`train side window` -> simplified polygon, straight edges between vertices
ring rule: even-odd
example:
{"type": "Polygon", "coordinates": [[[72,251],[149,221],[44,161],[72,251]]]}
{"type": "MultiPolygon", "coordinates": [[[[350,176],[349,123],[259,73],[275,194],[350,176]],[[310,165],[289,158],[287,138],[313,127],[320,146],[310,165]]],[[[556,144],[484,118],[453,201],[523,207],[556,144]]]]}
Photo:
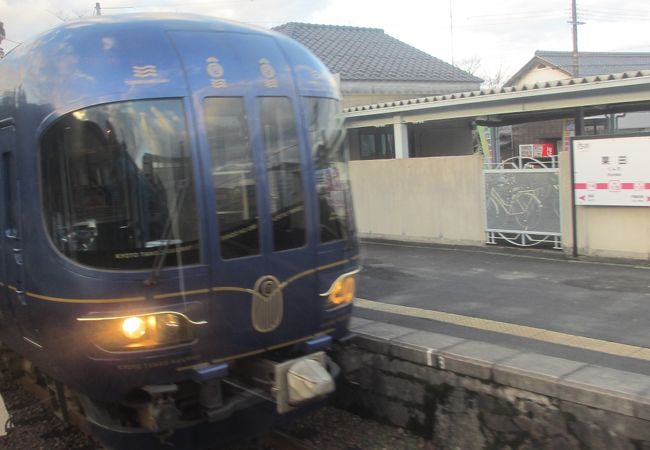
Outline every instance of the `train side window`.
{"type": "Polygon", "coordinates": [[[183,105],[180,99],[162,99],[121,102],[94,106],[67,114],[59,119],[42,134],[41,141],[41,167],[44,217],[48,232],[56,248],[70,259],[89,266],[108,269],[150,269],[156,259],[165,266],[195,264],[200,262],[198,227],[191,154],[183,105]]]}
{"type": "MultiPolygon", "coordinates": [[[[0,209],[0,221],[3,228],[2,232],[5,237],[14,238],[18,238],[17,225],[16,221],[17,215],[17,204],[15,200],[15,161],[14,157],[15,145],[15,131],[12,119],[5,119],[0,121],[0,201],[2,205],[0,209]]],[[[4,240],[0,239],[0,248],[4,240]]]]}
{"type": "Polygon", "coordinates": [[[344,239],[351,233],[353,228],[348,163],[349,158],[345,135],[340,114],[340,102],[334,99],[313,97],[304,97],[303,102],[311,142],[317,188],[320,231],[320,241],[324,243],[344,239]]]}
{"type": "Polygon", "coordinates": [[[240,97],[207,97],[204,102],[206,129],[210,150],[217,219],[220,232],[220,248],[222,258],[229,259],[260,254],[259,219],[257,208],[257,189],[254,166],[251,150],[247,117],[245,112],[244,99],[240,97]]]}
{"type": "Polygon", "coordinates": [[[265,156],[270,210],[273,226],[273,236],[274,250],[278,251],[301,247],[306,243],[305,209],[300,151],[298,143],[296,128],[296,121],[292,105],[289,98],[283,97],[259,97],[260,119],[265,147],[265,156]]]}
{"type": "Polygon", "coordinates": [[[5,206],[4,210],[5,222],[5,234],[9,237],[17,237],[16,227],[15,212],[14,190],[13,186],[15,182],[13,175],[14,169],[13,153],[9,152],[2,152],[2,172],[1,176],[3,181],[3,201],[5,206]]]}

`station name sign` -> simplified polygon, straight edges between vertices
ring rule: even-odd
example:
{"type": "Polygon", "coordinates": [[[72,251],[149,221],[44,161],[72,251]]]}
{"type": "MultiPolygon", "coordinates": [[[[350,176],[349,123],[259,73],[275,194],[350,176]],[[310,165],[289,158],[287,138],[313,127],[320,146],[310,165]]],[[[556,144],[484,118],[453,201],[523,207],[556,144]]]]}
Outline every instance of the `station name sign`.
{"type": "Polygon", "coordinates": [[[587,205],[602,206],[645,206],[650,207],[650,136],[633,136],[584,139],[573,139],[573,147],[575,204],[581,206],[587,205]]]}

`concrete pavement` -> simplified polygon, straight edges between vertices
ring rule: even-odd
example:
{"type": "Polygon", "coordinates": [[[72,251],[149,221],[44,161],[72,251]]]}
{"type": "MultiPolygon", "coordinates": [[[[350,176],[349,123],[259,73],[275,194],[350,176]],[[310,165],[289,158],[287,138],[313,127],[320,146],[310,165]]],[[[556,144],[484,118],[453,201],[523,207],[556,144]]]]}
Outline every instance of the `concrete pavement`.
{"type": "Polygon", "coordinates": [[[397,325],[417,331],[426,331],[453,338],[486,343],[575,362],[646,375],[650,374],[650,265],[636,262],[581,261],[568,259],[558,251],[492,247],[480,248],[373,242],[363,244],[361,265],[365,268],[360,274],[355,317],[397,325]]]}

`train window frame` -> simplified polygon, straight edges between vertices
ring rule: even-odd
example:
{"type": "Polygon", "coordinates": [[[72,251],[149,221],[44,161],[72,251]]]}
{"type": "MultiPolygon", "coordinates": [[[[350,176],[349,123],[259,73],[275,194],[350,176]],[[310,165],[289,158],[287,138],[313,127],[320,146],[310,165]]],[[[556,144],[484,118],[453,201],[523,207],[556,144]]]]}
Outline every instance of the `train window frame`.
{"type": "MultiPolygon", "coordinates": [[[[305,166],[306,158],[300,136],[300,122],[296,113],[302,110],[295,105],[292,96],[283,96],[262,95],[256,97],[259,126],[264,164],[263,169],[265,176],[266,200],[272,228],[271,248],[273,253],[290,252],[308,247],[310,238],[308,208],[310,190],[306,185],[305,166]],[[281,149],[282,152],[294,146],[297,153],[300,183],[293,183],[294,186],[300,186],[300,192],[302,204],[302,240],[299,245],[278,247],[280,231],[276,226],[276,222],[285,219],[293,220],[292,213],[296,207],[289,206],[281,209],[289,208],[286,212],[274,211],[273,204],[273,198],[271,182],[270,137],[271,130],[264,128],[271,116],[278,126],[274,131],[273,145],[280,143],[279,137],[286,138],[287,129],[291,132],[295,145],[281,149]],[[269,114],[265,114],[265,102],[284,102],[286,105],[269,105],[269,114]],[[290,119],[281,124],[276,120],[290,119]],[[280,115],[284,113],[288,114],[284,117],[280,115]],[[288,129],[282,128],[288,125],[288,129]]],[[[281,201],[287,200],[283,197],[281,201]]]]}
{"type": "MultiPolygon", "coordinates": [[[[209,96],[203,98],[203,117],[205,125],[205,138],[207,142],[211,173],[210,182],[214,192],[215,211],[219,237],[219,254],[222,260],[227,261],[258,256],[263,253],[263,242],[261,213],[262,209],[260,185],[257,174],[257,166],[253,144],[254,138],[246,103],[246,96],[209,96]],[[228,145],[227,149],[214,146],[210,133],[212,127],[209,118],[210,112],[209,107],[217,107],[211,112],[221,113],[218,104],[222,102],[225,111],[238,113],[227,117],[234,126],[224,131],[239,133],[245,140],[243,145],[246,149],[246,154],[242,153],[240,147],[239,152],[229,152],[233,147],[227,141],[227,137],[223,137],[223,145],[228,145]],[[238,194],[233,190],[236,195],[229,195],[227,199],[222,197],[217,191],[220,186],[217,180],[223,175],[228,176],[239,175],[239,181],[245,182],[235,188],[247,187],[238,194]],[[230,249],[224,245],[225,240],[250,237],[255,229],[256,248],[251,247],[252,252],[237,254],[235,245],[230,249]],[[252,214],[256,224],[251,223],[240,230],[229,230],[226,234],[224,228],[227,213],[238,213],[242,215],[241,226],[245,225],[244,220],[251,220],[247,216],[252,214]],[[226,167],[231,164],[237,165],[238,161],[247,165],[246,169],[218,171],[220,167],[226,167]],[[227,206],[232,205],[241,198],[241,207],[247,209],[233,210],[227,206]],[[227,103],[237,103],[226,109],[227,103]],[[247,156],[245,162],[240,156],[247,156]],[[217,164],[220,156],[222,164],[217,164]],[[251,184],[254,189],[250,189],[251,184]]],[[[240,241],[239,250],[244,250],[240,241]]],[[[226,118],[227,114],[220,118],[226,118]]]]}
{"type": "Polygon", "coordinates": [[[200,202],[196,194],[195,156],[192,149],[189,123],[184,98],[165,98],[137,99],[91,105],[60,115],[42,131],[38,138],[40,205],[45,233],[54,249],[68,261],[94,270],[111,271],[152,271],[155,267],[178,268],[199,265],[203,262],[201,228],[198,210],[200,202]],[[80,212],[90,215],[94,211],[98,216],[79,220],[80,212]],[[74,172],[74,165],[85,167],[86,171],[74,172]]]}

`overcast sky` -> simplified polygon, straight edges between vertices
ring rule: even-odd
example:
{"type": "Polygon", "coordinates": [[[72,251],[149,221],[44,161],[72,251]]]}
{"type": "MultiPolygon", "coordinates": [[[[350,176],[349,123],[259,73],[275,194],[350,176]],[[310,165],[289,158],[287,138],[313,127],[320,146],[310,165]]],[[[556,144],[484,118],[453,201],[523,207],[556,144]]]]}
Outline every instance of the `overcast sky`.
{"type": "MultiPolygon", "coordinates": [[[[465,68],[468,60],[480,58],[481,65],[475,74],[484,77],[493,77],[500,71],[510,76],[530,59],[536,50],[559,50],[570,51],[572,47],[571,28],[567,22],[571,19],[571,0],[546,0],[541,2],[466,0],[170,0],[103,0],[101,4],[103,14],[121,14],[129,12],[173,11],[199,13],[251,23],[267,28],[291,21],[381,28],[390,35],[443,60],[465,68]]],[[[578,19],[585,23],[579,26],[579,50],[584,51],[650,51],[650,4],[645,0],[578,0],[578,19]]],[[[7,39],[1,46],[6,50],[66,20],[93,15],[95,0],[0,0],[0,21],[4,22],[7,39]]]]}

